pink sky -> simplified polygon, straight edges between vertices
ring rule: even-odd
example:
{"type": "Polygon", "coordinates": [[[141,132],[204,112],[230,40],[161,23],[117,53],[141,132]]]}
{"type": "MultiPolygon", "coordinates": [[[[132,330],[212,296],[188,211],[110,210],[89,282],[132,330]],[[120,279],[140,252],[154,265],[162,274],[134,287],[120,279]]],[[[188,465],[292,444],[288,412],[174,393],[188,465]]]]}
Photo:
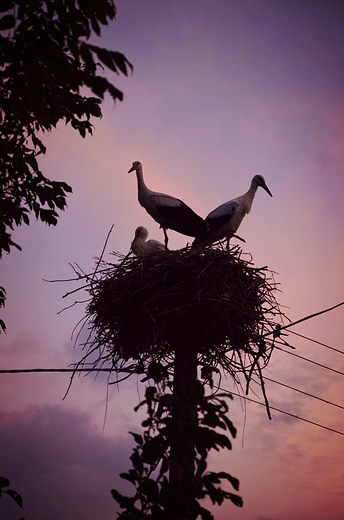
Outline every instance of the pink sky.
{"type": "MultiPolygon", "coordinates": [[[[9,330],[0,337],[0,368],[64,367],[81,357],[81,350],[73,347],[71,332],[85,310],[82,304],[62,313],[58,312],[76,298],[61,299],[72,287],[68,284],[49,284],[42,279],[64,279],[74,275],[68,263],[78,262],[87,272],[94,267],[94,257],[100,254],[110,226],[114,225],[105,259],[112,261],[111,250],[127,253],[137,225],[147,226],[151,238],[163,239],[162,231],[138,204],[135,174],[126,174],[134,160],[141,160],[148,187],[180,197],[203,217],[222,203],[247,191],[253,174],[263,174],[274,198],[259,189],[250,215],[243,222],[239,233],[247,240],[243,249],[252,255],[256,266],[266,265],[275,272],[281,292],[277,298],[292,321],[344,301],[343,197],[344,193],[344,6],[339,2],[326,0],[275,2],[264,0],[219,1],[163,0],[117,0],[117,21],[106,30],[100,44],[123,52],[135,67],[131,78],[113,77],[114,84],[124,91],[124,101],[114,106],[108,98],[103,105],[103,118],[95,123],[94,136],[82,140],[68,127],[62,126],[44,138],[48,151],[40,166],[47,177],[68,182],[74,191],[56,229],[35,222],[14,232],[14,240],[22,245],[23,252],[13,250],[1,263],[3,283],[9,296],[2,316],[9,330]]],[[[106,377],[76,379],[65,401],[61,401],[70,379],[64,374],[0,375],[2,394],[0,440],[2,471],[24,498],[26,520],[114,519],[118,508],[109,490],[122,484],[117,474],[128,469],[132,443],[127,431],[140,431],[140,417],[132,411],[145,390],[134,378],[118,388],[110,388],[105,430],[103,426],[106,404],[106,377]]],[[[244,507],[239,509],[229,503],[214,509],[215,520],[342,520],[344,507],[344,437],[275,412],[269,422],[263,407],[247,403],[246,416],[238,398],[232,402],[229,415],[239,431],[231,452],[222,453],[212,464],[239,478],[244,507]]],[[[265,376],[343,406],[344,377],[276,350],[265,376]]],[[[343,432],[343,411],[267,381],[270,405],[343,432]]],[[[296,332],[342,350],[343,307],[292,328],[296,332]]],[[[290,334],[288,340],[299,354],[344,373],[343,355],[290,334]]],[[[20,510],[5,497],[0,500],[0,518],[5,507],[8,520],[20,518],[20,510]]],[[[170,231],[170,248],[184,247],[188,238],[170,231]]],[[[234,389],[228,378],[225,388],[234,389]]]]}

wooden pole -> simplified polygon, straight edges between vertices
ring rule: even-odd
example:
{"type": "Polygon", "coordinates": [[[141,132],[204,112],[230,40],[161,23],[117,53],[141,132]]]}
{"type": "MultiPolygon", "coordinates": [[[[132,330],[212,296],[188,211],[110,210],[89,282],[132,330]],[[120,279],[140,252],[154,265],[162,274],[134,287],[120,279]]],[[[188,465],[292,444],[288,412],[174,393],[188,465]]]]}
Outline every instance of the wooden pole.
{"type": "MultiPolygon", "coordinates": [[[[174,433],[171,443],[169,481],[180,497],[190,498],[194,497],[195,448],[194,436],[197,425],[197,405],[195,397],[197,378],[197,349],[195,345],[189,344],[182,344],[175,348],[174,377],[173,392],[174,400],[173,415],[174,433]]],[[[185,515],[180,518],[187,518],[187,514],[185,511],[185,515]]]]}

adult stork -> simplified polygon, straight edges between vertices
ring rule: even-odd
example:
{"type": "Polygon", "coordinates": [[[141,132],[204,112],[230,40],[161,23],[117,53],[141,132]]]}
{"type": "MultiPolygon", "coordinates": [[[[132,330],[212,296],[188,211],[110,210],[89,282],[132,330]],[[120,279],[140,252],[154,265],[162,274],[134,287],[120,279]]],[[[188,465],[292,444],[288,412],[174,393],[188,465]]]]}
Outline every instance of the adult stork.
{"type": "Polygon", "coordinates": [[[165,245],[157,240],[151,239],[147,241],[148,234],[148,230],[143,226],[139,226],[135,231],[135,236],[131,244],[131,249],[136,256],[141,257],[149,256],[149,255],[166,250],[165,245]]]}
{"type": "Polygon", "coordinates": [[[168,240],[167,229],[171,229],[184,235],[201,239],[205,237],[208,229],[206,222],[181,200],[169,195],[153,191],[148,188],[144,182],[142,165],[139,161],[135,161],[128,172],[136,171],[138,187],[138,198],[139,202],[146,210],[151,217],[158,223],[163,230],[165,239],[165,248],[167,248],[168,240]]]}
{"type": "Polygon", "coordinates": [[[199,239],[197,236],[192,245],[209,245],[213,243],[226,238],[227,240],[227,249],[229,249],[229,241],[232,236],[234,236],[246,214],[250,212],[256,192],[259,186],[262,187],[272,198],[272,194],[267,186],[264,178],[260,175],[255,175],[252,180],[249,190],[244,194],[221,205],[209,213],[205,220],[208,223],[209,231],[206,237],[199,239]]]}

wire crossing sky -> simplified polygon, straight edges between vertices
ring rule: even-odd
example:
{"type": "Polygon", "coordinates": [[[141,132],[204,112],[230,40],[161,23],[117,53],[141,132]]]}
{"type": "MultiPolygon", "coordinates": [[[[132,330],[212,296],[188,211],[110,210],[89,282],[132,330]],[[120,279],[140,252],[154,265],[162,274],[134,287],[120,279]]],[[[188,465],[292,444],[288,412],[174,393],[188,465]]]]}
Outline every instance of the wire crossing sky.
{"type": "MultiPolygon", "coordinates": [[[[84,368],[77,367],[73,368],[37,368],[15,369],[0,369],[0,374],[40,373],[71,373],[73,374],[81,372],[89,374],[93,372],[103,372],[110,373],[114,372],[114,368],[84,368]]],[[[272,379],[264,375],[264,380],[269,381],[289,389],[327,404],[344,410],[344,406],[335,403],[281,382],[272,379]]],[[[313,421],[274,407],[275,406],[268,405],[271,409],[299,420],[307,422],[321,428],[343,435],[344,433],[313,421]]],[[[330,370],[340,375],[344,375],[344,373],[299,355],[276,346],[281,351],[295,356],[303,360],[317,365],[325,369],[330,370]]],[[[291,332],[296,335],[312,342],[333,350],[339,353],[344,354],[342,351],[318,341],[304,336],[289,330],[288,332],[291,332]]],[[[338,307],[338,304],[329,309],[327,309],[301,319],[296,322],[297,323],[314,318],[326,312],[328,312],[338,307]]],[[[232,392],[230,393],[259,405],[265,405],[263,403],[248,397],[232,392]]],[[[217,390],[225,390],[218,386],[217,390]]],[[[290,324],[291,326],[295,324],[290,324]]]]}

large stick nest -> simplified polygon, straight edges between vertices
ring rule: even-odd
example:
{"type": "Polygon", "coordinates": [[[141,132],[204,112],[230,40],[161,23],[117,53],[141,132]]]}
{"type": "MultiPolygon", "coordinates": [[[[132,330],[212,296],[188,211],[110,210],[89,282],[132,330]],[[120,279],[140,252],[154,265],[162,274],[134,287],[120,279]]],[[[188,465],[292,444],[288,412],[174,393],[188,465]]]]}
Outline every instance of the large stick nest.
{"type": "Polygon", "coordinates": [[[214,367],[219,365],[232,374],[238,371],[243,371],[247,379],[258,366],[259,371],[269,360],[273,346],[274,331],[281,322],[282,316],[275,298],[276,286],[272,273],[265,268],[256,268],[237,245],[228,251],[221,246],[197,249],[187,248],[182,250],[161,252],[144,258],[126,257],[117,264],[100,263],[97,270],[89,279],[88,290],[91,296],[86,317],[91,330],[87,344],[88,350],[83,362],[92,354],[94,366],[111,362],[115,371],[128,370],[131,366],[133,371],[146,371],[151,362],[167,363],[173,360],[175,349],[181,347],[196,346],[200,362],[209,363],[214,367]],[[94,353],[98,354],[94,362],[94,353]]]}

